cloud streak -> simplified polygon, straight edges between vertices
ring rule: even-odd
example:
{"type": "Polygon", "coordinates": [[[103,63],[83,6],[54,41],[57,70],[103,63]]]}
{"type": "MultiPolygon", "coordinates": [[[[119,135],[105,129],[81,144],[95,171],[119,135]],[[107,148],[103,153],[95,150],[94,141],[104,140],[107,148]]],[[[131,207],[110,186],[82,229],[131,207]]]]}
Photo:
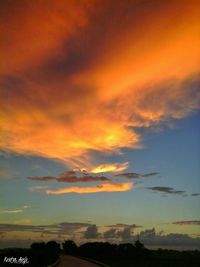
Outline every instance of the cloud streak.
{"type": "Polygon", "coordinates": [[[25,208],[26,209],[30,207],[28,205],[24,205],[21,209],[5,210],[0,210],[0,214],[15,214],[24,212],[25,208]]]}
{"type": "Polygon", "coordinates": [[[28,179],[35,181],[42,182],[53,181],[65,183],[85,183],[101,181],[105,182],[106,181],[110,181],[110,179],[104,176],[96,176],[84,173],[82,177],[77,176],[76,172],[74,171],[67,171],[63,173],[61,173],[59,177],[48,176],[40,177],[28,177],[28,179]]]}
{"type": "Polygon", "coordinates": [[[117,228],[115,229],[122,228],[127,228],[125,227],[134,228],[138,228],[143,227],[135,224],[130,224],[118,223],[116,224],[106,225],[106,227],[113,228],[117,228]]]}
{"type": "Polygon", "coordinates": [[[143,174],[142,177],[148,177],[155,176],[159,174],[158,172],[150,172],[152,173],[143,174]]]}
{"type": "Polygon", "coordinates": [[[120,173],[115,175],[115,176],[124,177],[130,179],[137,179],[143,177],[148,177],[155,176],[159,174],[158,172],[154,172],[150,173],[142,174],[130,172],[131,173],[120,173]]]}
{"type": "Polygon", "coordinates": [[[148,189],[156,192],[160,192],[168,194],[179,194],[181,195],[185,193],[185,191],[177,190],[173,189],[175,188],[169,187],[160,186],[156,186],[154,187],[148,187],[148,189]]]}
{"type": "Polygon", "coordinates": [[[199,226],[200,224],[200,220],[188,220],[184,221],[179,221],[173,222],[173,224],[180,225],[180,226],[195,225],[199,226]]]}
{"type": "Polygon", "coordinates": [[[89,187],[71,187],[63,188],[56,190],[46,190],[46,193],[49,194],[56,195],[72,193],[83,194],[93,193],[106,192],[122,192],[131,190],[133,188],[133,184],[131,183],[105,183],[107,184],[103,184],[89,187]]]}
{"type": "Polygon", "coordinates": [[[41,191],[49,189],[49,187],[47,186],[33,186],[28,189],[32,192],[37,191],[41,191]]]}
{"type": "Polygon", "coordinates": [[[46,225],[31,225],[15,224],[0,224],[0,231],[3,232],[7,233],[8,232],[31,232],[36,233],[55,234],[67,234],[78,231],[79,230],[83,228],[89,227],[91,224],[86,223],[72,222],[64,222],[62,223],[46,225]]]}
{"type": "Polygon", "coordinates": [[[107,164],[103,164],[96,167],[90,170],[91,173],[101,173],[112,172],[116,173],[114,172],[119,172],[127,169],[129,164],[128,162],[123,162],[125,163],[119,163],[107,164]]]}
{"type": "Polygon", "coordinates": [[[0,210],[0,214],[14,214],[21,213],[25,210],[21,209],[17,209],[15,210],[0,210]]]}
{"type": "Polygon", "coordinates": [[[141,177],[141,174],[135,173],[118,173],[120,174],[116,174],[115,176],[120,177],[124,177],[130,179],[137,179],[141,177]]]}
{"type": "Polygon", "coordinates": [[[192,193],[191,196],[200,196],[200,193],[192,193]]]}

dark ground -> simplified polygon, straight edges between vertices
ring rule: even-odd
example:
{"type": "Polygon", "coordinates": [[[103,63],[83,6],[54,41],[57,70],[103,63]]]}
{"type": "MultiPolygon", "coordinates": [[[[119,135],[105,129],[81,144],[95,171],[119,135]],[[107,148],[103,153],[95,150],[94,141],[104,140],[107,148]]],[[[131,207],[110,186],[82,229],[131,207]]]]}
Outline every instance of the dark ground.
{"type": "MultiPolygon", "coordinates": [[[[146,249],[143,244],[138,241],[136,241],[134,245],[129,243],[125,244],[111,244],[107,242],[94,242],[82,244],[78,247],[71,239],[63,243],[61,249],[59,244],[54,241],[37,243],[33,243],[30,249],[16,249],[18,248],[0,250],[0,267],[12,266],[15,267],[21,266],[28,267],[45,267],[55,262],[60,258],[75,258],[74,262],[83,262],[79,258],[95,260],[103,263],[111,267],[200,267],[200,251],[197,250],[193,251],[181,251],[161,249],[153,250],[146,249]],[[11,263],[5,262],[5,257],[10,258],[16,258],[18,261],[21,258],[29,260],[24,263],[11,263]],[[64,255],[70,255],[69,257],[64,255]]],[[[67,264],[66,267],[72,267],[67,264]]]]}

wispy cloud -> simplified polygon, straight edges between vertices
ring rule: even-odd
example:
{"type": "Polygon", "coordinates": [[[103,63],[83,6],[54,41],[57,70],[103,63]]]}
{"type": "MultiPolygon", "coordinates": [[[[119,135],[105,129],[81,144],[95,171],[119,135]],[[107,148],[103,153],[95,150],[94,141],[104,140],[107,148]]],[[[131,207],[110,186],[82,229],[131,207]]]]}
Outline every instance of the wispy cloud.
{"type": "Polygon", "coordinates": [[[21,213],[25,210],[21,209],[17,209],[15,210],[0,210],[0,214],[12,214],[21,213]]]}
{"type": "Polygon", "coordinates": [[[42,177],[28,177],[26,178],[34,181],[53,181],[57,179],[56,177],[48,176],[44,176],[42,177]]]}
{"type": "Polygon", "coordinates": [[[0,210],[0,214],[14,214],[21,213],[25,211],[25,209],[29,208],[31,206],[25,205],[23,207],[19,209],[7,210],[0,210]]]}
{"type": "Polygon", "coordinates": [[[28,189],[32,192],[37,191],[41,191],[49,189],[49,187],[47,186],[33,186],[28,189]]]}
{"type": "Polygon", "coordinates": [[[119,192],[128,191],[132,189],[133,188],[133,184],[131,183],[105,183],[107,184],[103,184],[89,187],[71,187],[63,188],[56,190],[46,190],[46,193],[55,195],[72,193],[85,194],[91,193],[108,192],[119,192]]]}
{"type": "Polygon", "coordinates": [[[0,224],[0,231],[3,232],[10,232],[14,231],[14,232],[18,231],[19,232],[23,232],[27,231],[28,232],[39,233],[52,234],[56,234],[71,233],[83,228],[85,228],[91,225],[91,224],[86,223],[72,222],[65,222],[56,224],[44,225],[30,225],[27,223],[31,222],[26,220],[26,223],[24,220],[25,225],[23,224],[0,224]]]}

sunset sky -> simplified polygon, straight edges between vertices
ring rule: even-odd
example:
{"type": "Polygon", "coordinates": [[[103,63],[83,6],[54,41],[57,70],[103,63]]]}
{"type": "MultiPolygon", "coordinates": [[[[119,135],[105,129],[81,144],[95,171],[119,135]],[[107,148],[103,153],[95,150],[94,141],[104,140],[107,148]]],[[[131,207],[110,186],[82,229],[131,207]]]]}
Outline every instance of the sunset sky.
{"type": "Polygon", "coordinates": [[[200,0],[63,0],[59,1],[49,0],[1,0],[0,5],[0,49],[1,53],[0,68],[0,122],[1,126],[0,143],[0,247],[15,246],[26,246],[37,240],[56,240],[73,239],[78,243],[90,241],[134,242],[139,234],[141,240],[146,246],[155,247],[195,248],[200,248],[200,97],[200,0]]]}

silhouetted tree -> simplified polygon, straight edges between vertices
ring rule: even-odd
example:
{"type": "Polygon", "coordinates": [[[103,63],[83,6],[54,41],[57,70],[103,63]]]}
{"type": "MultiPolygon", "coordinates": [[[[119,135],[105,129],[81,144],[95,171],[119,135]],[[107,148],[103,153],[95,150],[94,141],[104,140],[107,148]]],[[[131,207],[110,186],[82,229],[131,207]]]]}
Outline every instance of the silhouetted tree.
{"type": "Polygon", "coordinates": [[[36,242],[31,244],[31,248],[32,250],[37,252],[40,251],[44,250],[45,246],[45,242],[36,242]]]}
{"type": "Polygon", "coordinates": [[[57,242],[53,241],[50,241],[45,244],[44,242],[38,243],[33,243],[31,246],[31,252],[34,265],[34,266],[47,265],[51,264],[57,260],[59,256],[60,250],[60,246],[57,242]]]}
{"type": "Polygon", "coordinates": [[[139,238],[136,242],[135,240],[135,245],[136,249],[140,250],[144,248],[144,244],[139,241],[139,238]]]}
{"type": "Polygon", "coordinates": [[[45,248],[45,243],[43,242],[34,242],[36,243],[32,243],[31,248],[31,253],[33,262],[35,265],[36,266],[44,265],[46,261],[45,248]]]}
{"type": "Polygon", "coordinates": [[[77,247],[76,243],[72,240],[68,240],[63,243],[62,244],[63,249],[66,254],[74,255],[77,254],[77,247]]]}
{"type": "Polygon", "coordinates": [[[60,244],[59,244],[55,241],[51,241],[47,242],[45,246],[45,250],[46,262],[50,264],[54,262],[58,259],[60,252],[60,244]]]}
{"type": "Polygon", "coordinates": [[[45,246],[48,251],[55,254],[59,254],[60,252],[60,244],[59,244],[55,241],[51,241],[47,242],[45,246]]]}
{"type": "Polygon", "coordinates": [[[128,243],[121,243],[123,244],[119,244],[118,247],[118,252],[117,250],[118,254],[117,252],[118,257],[123,258],[133,258],[135,256],[135,252],[136,248],[132,245],[134,244],[128,243]]]}

